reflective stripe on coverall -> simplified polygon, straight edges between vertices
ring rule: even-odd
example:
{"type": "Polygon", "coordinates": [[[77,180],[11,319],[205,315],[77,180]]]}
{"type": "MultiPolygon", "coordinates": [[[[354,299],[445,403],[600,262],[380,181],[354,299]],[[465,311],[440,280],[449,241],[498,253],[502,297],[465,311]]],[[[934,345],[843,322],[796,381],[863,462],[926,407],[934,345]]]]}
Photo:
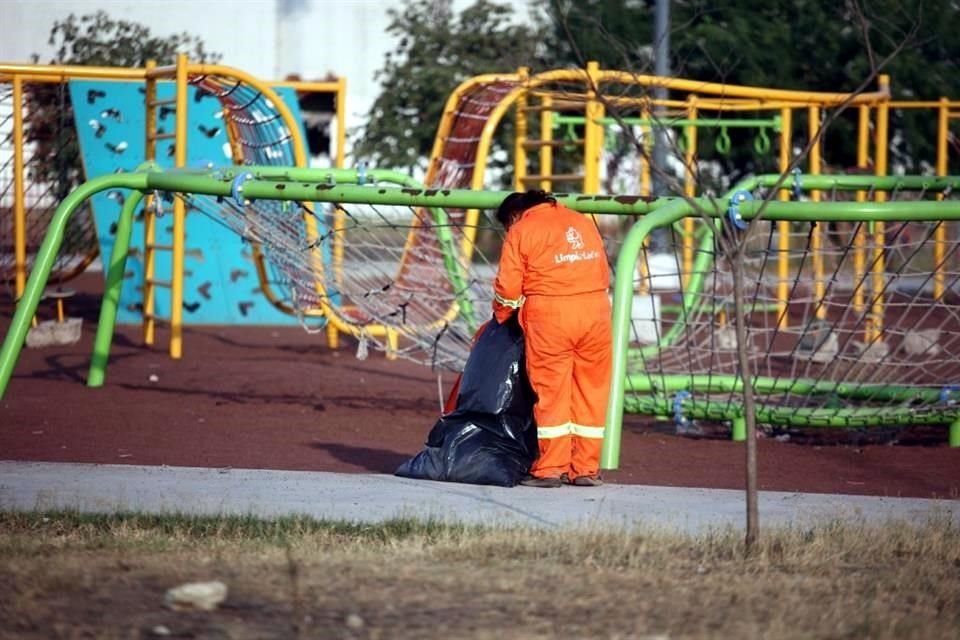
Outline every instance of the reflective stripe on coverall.
{"type": "Polygon", "coordinates": [[[504,241],[495,288],[494,310],[497,322],[504,322],[518,307],[525,336],[527,367],[530,383],[537,395],[534,416],[537,425],[540,455],[530,470],[535,477],[556,477],[566,473],[571,482],[578,476],[595,476],[598,472],[611,370],[611,320],[608,293],[609,271],[601,237],[592,219],[558,204],[546,203],[528,209],[510,228],[504,241]]]}

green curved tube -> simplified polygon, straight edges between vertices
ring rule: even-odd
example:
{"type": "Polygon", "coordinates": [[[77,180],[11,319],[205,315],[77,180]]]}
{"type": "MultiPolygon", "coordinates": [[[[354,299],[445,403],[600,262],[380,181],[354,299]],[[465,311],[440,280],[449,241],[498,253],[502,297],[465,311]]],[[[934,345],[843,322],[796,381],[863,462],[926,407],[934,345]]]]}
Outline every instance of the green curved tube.
{"type": "Polygon", "coordinates": [[[691,206],[685,200],[674,200],[635,223],[626,236],[617,259],[614,289],[612,352],[613,356],[610,391],[608,401],[605,430],[601,454],[601,469],[616,469],[619,464],[622,419],[624,407],[627,357],[633,289],[633,275],[644,240],[654,228],[672,223],[693,212],[691,206]]]}
{"type": "MultiPolygon", "coordinates": [[[[880,384],[864,385],[843,383],[828,380],[781,378],[762,376],[754,376],[753,381],[754,391],[771,394],[828,395],[843,398],[907,403],[912,402],[935,403],[940,399],[941,388],[880,384]]],[[[675,394],[680,391],[696,391],[706,393],[730,393],[743,391],[743,380],[739,376],[710,374],[673,374],[659,375],[655,378],[645,374],[628,374],[626,384],[633,390],[640,393],[675,394]]],[[[907,405],[902,411],[909,413],[914,409],[907,405]]]]}
{"type": "Polygon", "coordinates": [[[140,190],[147,188],[147,173],[126,173],[103,176],[84,183],[66,197],[56,209],[37,255],[23,294],[17,305],[15,313],[0,352],[0,399],[4,396],[29,328],[30,322],[35,313],[56,257],[62,243],[69,219],[81,204],[94,194],[112,188],[120,188],[140,190]]]}
{"type": "Polygon", "coordinates": [[[133,191],[126,200],[119,216],[115,236],[115,241],[108,268],[105,286],[87,381],[87,387],[100,387],[104,383],[106,367],[115,326],[123,277],[125,272],[133,224],[134,212],[145,195],[139,191],[133,191]]]}
{"type": "MultiPolygon", "coordinates": [[[[938,424],[953,425],[957,420],[956,411],[939,408],[928,411],[896,412],[883,408],[846,407],[840,408],[784,407],[756,404],[756,417],[758,422],[779,425],[818,427],[867,427],[879,424],[920,425],[938,424]]],[[[734,411],[743,408],[739,405],[732,405],[726,401],[698,399],[684,402],[684,415],[694,418],[718,420],[735,420],[742,414],[734,411]]],[[[626,401],[630,411],[647,415],[673,415],[673,399],[666,398],[632,396],[626,401]]]]}

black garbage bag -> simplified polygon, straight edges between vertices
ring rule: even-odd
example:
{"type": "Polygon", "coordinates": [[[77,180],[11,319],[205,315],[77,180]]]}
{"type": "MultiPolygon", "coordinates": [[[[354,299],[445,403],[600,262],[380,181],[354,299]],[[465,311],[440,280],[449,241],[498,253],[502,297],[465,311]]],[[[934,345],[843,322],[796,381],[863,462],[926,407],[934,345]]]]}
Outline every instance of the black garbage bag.
{"type": "Polygon", "coordinates": [[[460,380],[455,408],[437,421],[428,436],[424,450],[400,466],[395,474],[403,477],[487,485],[514,486],[527,474],[539,451],[532,413],[535,397],[526,375],[523,333],[515,317],[502,325],[492,319],[479,333],[472,348],[460,380]]]}

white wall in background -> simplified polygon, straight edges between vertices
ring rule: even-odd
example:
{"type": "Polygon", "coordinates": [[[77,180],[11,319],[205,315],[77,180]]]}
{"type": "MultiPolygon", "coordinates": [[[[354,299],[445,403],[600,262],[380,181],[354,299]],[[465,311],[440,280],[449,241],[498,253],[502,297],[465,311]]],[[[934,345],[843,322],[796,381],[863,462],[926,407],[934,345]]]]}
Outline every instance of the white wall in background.
{"type": "MultiPolygon", "coordinates": [[[[0,63],[29,62],[31,54],[40,53],[42,63],[48,63],[54,48],[46,44],[52,24],[70,14],[83,15],[102,9],[114,18],[139,22],[149,27],[153,35],[160,36],[186,32],[202,38],[207,49],[223,54],[222,62],[264,79],[279,80],[296,73],[306,80],[323,78],[329,73],[347,78],[347,131],[361,125],[380,89],[374,75],[383,65],[385,54],[395,48],[395,41],[385,33],[389,23],[388,8],[402,8],[402,2],[391,0],[0,0],[0,63]]],[[[475,0],[454,0],[454,11],[472,5],[475,0]]],[[[518,19],[527,20],[525,9],[516,9],[518,19]]]]}

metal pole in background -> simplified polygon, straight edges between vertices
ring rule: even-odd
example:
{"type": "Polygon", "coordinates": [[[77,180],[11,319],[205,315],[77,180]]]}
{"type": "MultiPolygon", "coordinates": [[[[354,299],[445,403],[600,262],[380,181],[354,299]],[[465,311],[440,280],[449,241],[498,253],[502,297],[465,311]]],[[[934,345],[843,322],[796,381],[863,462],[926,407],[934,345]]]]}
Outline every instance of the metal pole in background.
{"type": "MultiPolygon", "coordinates": [[[[669,54],[670,49],[669,26],[670,0],[656,0],[654,22],[654,74],[659,77],[670,77],[669,54]]],[[[652,163],[655,169],[653,177],[654,195],[660,196],[667,195],[665,181],[660,177],[659,173],[665,170],[665,161],[668,142],[665,128],[658,124],[663,115],[664,107],[659,105],[654,107],[654,143],[652,163]]],[[[663,87],[654,87],[654,99],[663,100],[668,97],[668,91],[663,87]]]]}
{"type": "MultiPolygon", "coordinates": [[[[653,111],[653,125],[652,130],[654,141],[651,161],[652,167],[651,171],[653,195],[658,196],[668,195],[667,183],[661,174],[666,170],[666,158],[669,141],[664,127],[659,124],[664,115],[665,106],[655,105],[653,111]]],[[[654,75],[665,78],[670,76],[669,53],[670,49],[669,28],[670,0],[656,0],[654,20],[654,75]]],[[[667,241],[662,230],[658,230],[651,238],[651,248],[655,251],[664,250],[667,241]]],[[[655,87],[653,91],[655,100],[664,100],[669,96],[665,87],[655,87]]]]}

